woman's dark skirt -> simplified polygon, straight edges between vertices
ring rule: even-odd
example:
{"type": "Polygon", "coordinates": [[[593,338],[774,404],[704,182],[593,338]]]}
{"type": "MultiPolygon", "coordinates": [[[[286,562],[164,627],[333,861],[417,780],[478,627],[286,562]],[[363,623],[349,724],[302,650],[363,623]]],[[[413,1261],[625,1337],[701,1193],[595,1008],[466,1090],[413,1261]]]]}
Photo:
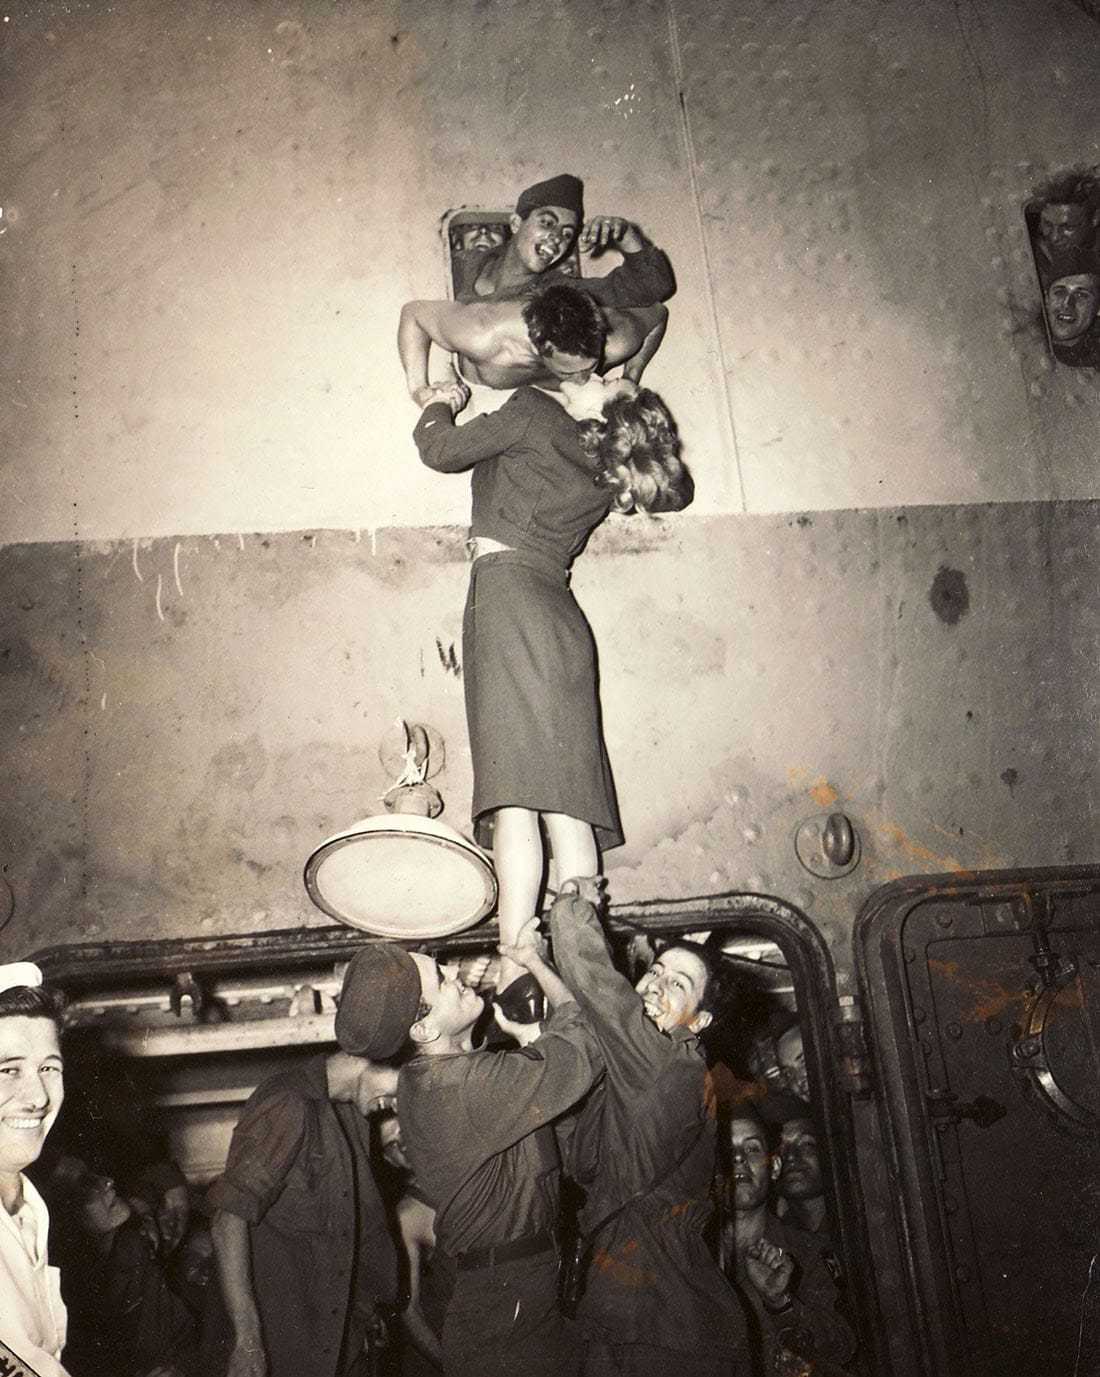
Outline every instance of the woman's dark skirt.
{"type": "Polygon", "coordinates": [[[491,845],[490,813],[506,805],[563,814],[591,823],[602,851],[623,843],[613,782],[602,736],[594,640],[589,625],[570,590],[568,571],[520,550],[482,555],[473,563],[463,625],[463,671],[467,720],[474,772],[473,817],[476,837],[481,845],[491,845]]]}

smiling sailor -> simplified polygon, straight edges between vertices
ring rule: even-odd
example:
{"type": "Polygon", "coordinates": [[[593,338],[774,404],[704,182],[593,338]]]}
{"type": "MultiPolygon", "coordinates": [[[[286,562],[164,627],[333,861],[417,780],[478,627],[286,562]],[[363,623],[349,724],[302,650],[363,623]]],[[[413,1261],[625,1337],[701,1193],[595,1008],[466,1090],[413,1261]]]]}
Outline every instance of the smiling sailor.
{"type": "Polygon", "coordinates": [[[460,301],[528,295],[558,281],[576,286],[578,278],[565,269],[575,242],[583,254],[598,254],[612,247],[622,255],[623,263],[603,278],[584,279],[585,290],[603,304],[621,307],[648,306],[664,301],[675,291],[675,279],[667,256],[647,240],[638,227],[620,216],[600,215],[584,221],[582,180],[570,174],[560,174],[524,189],[509,220],[511,235],[504,243],[489,250],[457,251],[454,256],[455,298],[460,301]]]}
{"type": "Polygon", "coordinates": [[[23,1170],[38,1158],[62,1104],[64,1094],[60,1042],[62,1000],[58,994],[43,987],[41,970],[31,963],[19,962],[0,966],[0,1359],[9,1360],[3,1371],[21,1372],[9,1362],[12,1353],[40,1377],[68,1377],[59,1360],[66,1336],[66,1313],[60,1294],[58,1269],[47,1264],[48,1215],[46,1205],[23,1170]]]}

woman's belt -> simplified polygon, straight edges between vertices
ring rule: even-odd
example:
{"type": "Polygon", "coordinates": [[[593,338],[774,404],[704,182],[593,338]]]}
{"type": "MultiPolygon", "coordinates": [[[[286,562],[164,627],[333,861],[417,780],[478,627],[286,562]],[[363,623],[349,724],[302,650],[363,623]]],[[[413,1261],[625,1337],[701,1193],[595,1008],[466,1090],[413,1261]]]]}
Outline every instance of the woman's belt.
{"type": "Polygon", "coordinates": [[[527,548],[513,548],[509,547],[499,550],[489,550],[476,555],[471,552],[472,566],[475,576],[479,570],[501,564],[520,564],[539,571],[561,581],[568,585],[570,578],[570,569],[559,558],[527,548]]]}
{"type": "Polygon", "coordinates": [[[556,1249],[554,1232],[548,1229],[518,1239],[480,1249],[469,1250],[457,1256],[455,1262],[458,1270],[468,1270],[484,1268],[550,1251],[556,1249]]]}

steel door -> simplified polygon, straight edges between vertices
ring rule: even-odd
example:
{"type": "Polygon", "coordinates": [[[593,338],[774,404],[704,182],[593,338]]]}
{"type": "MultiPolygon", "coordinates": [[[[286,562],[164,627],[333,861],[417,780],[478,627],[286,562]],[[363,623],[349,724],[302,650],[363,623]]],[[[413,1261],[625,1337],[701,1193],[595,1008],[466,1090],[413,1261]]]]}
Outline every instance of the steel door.
{"type": "Polygon", "coordinates": [[[925,1371],[938,1377],[1001,1377],[1018,1372],[1053,1377],[1095,1377],[1100,1367],[1100,868],[917,878],[889,886],[872,897],[856,925],[857,954],[876,1069],[876,1085],[897,1184],[897,1206],[910,1269],[908,1283],[925,1371]]]}

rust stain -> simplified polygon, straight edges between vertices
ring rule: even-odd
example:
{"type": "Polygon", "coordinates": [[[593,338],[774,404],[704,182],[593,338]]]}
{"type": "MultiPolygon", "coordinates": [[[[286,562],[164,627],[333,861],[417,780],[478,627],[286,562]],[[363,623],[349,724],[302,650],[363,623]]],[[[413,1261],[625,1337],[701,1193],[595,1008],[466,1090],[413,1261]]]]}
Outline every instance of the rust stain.
{"type": "MultiPolygon", "coordinates": [[[[1005,856],[989,838],[967,832],[964,839],[968,854],[973,857],[971,864],[965,865],[947,848],[938,851],[936,842],[926,846],[877,810],[872,810],[867,825],[876,829],[879,835],[901,851],[915,866],[932,871],[953,873],[964,883],[972,881],[977,869],[1000,869],[1007,864],[1005,856]]],[[[880,874],[886,882],[915,873],[912,867],[904,861],[905,869],[901,869],[893,857],[882,856],[880,874]]],[[[959,844],[960,838],[958,830],[945,828],[931,818],[924,818],[921,830],[950,840],[952,844],[959,844]]]]}
{"type": "MultiPolygon", "coordinates": [[[[1010,988],[995,980],[961,974],[958,962],[929,958],[928,969],[948,982],[970,993],[975,1001],[969,1008],[958,1015],[960,1022],[971,1023],[984,1021],[1018,1009],[1022,1013],[1029,1000],[1028,992],[1022,988],[1010,988]]],[[[1062,1009],[1081,1010],[1086,1002],[1080,978],[1056,992],[1052,1001],[1054,1006],[1062,1009]]]]}
{"type": "MultiPolygon", "coordinates": [[[[1009,863],[1004,853],[988,838],[968,830],[965,835],[969,847],[978,849],[979,868],[990,869],[1005,868],[1009,863]]],[[[953,843],[958,837],[958,832],[944,827],[931,819],[925,819],[932,830],[942,836],[951,839],[953,843]]]]}
{"type": "Polygon", "coordinates": [[[836,802],[839,796],[836,790],[823,778],[819,778],[809,790],[810,797],[820,808],[825,809],[831,808],[836,802]]]}
{"type": "Polygon", "coordinates": [[[705,1107],[709,1117],[714,1118],[719,1107],[748,1103],[764,1099],[769,1091],[765,1082],[744,1080],[724,1062],[718,1062],[706,1071],[704,1094],[705,1107]]]}
{"type": "Polygon", "coordinates": [[[957,962],[931,958],[928,962],[929,970],[938,975],[947,982],[965,990],[974,997],[975,1001],[969,1009],[959,1013],[960,1021],[969,1023],[980,1022],[1023,1006],[1027,996],[1022,988],[1008,988],[995,980],[961,974],[957,962]]]}
{"type": "Polygon", "coordinates": [[[594,1253],[591,1265],[604,1275],[626,1289],[639,1290],[655,1287],[657,1279],[653,1272],[631,1261],[631,1255],[638,1250],[638,1240],[629,1240],[613,1253],[600,1248],[594,1253]]]}
{"type": "Polygon", "coordinates": [[[1057,992],[1052,1002],[1056,1007],[1083,1010],[1087,1005],[1084,987],[1080,975],[1076,979],[1072,985],[1065,986],[1057,992]]]}
{"type": "Polygon", "coordinates": [[[893,824],[884,823],[881,830],[891,842],[915,860],[923,864],[964,877],[971,878],[975,872],[963,865],[955,856],[940,854],[909,837],[903,829],[893,824]]]}

